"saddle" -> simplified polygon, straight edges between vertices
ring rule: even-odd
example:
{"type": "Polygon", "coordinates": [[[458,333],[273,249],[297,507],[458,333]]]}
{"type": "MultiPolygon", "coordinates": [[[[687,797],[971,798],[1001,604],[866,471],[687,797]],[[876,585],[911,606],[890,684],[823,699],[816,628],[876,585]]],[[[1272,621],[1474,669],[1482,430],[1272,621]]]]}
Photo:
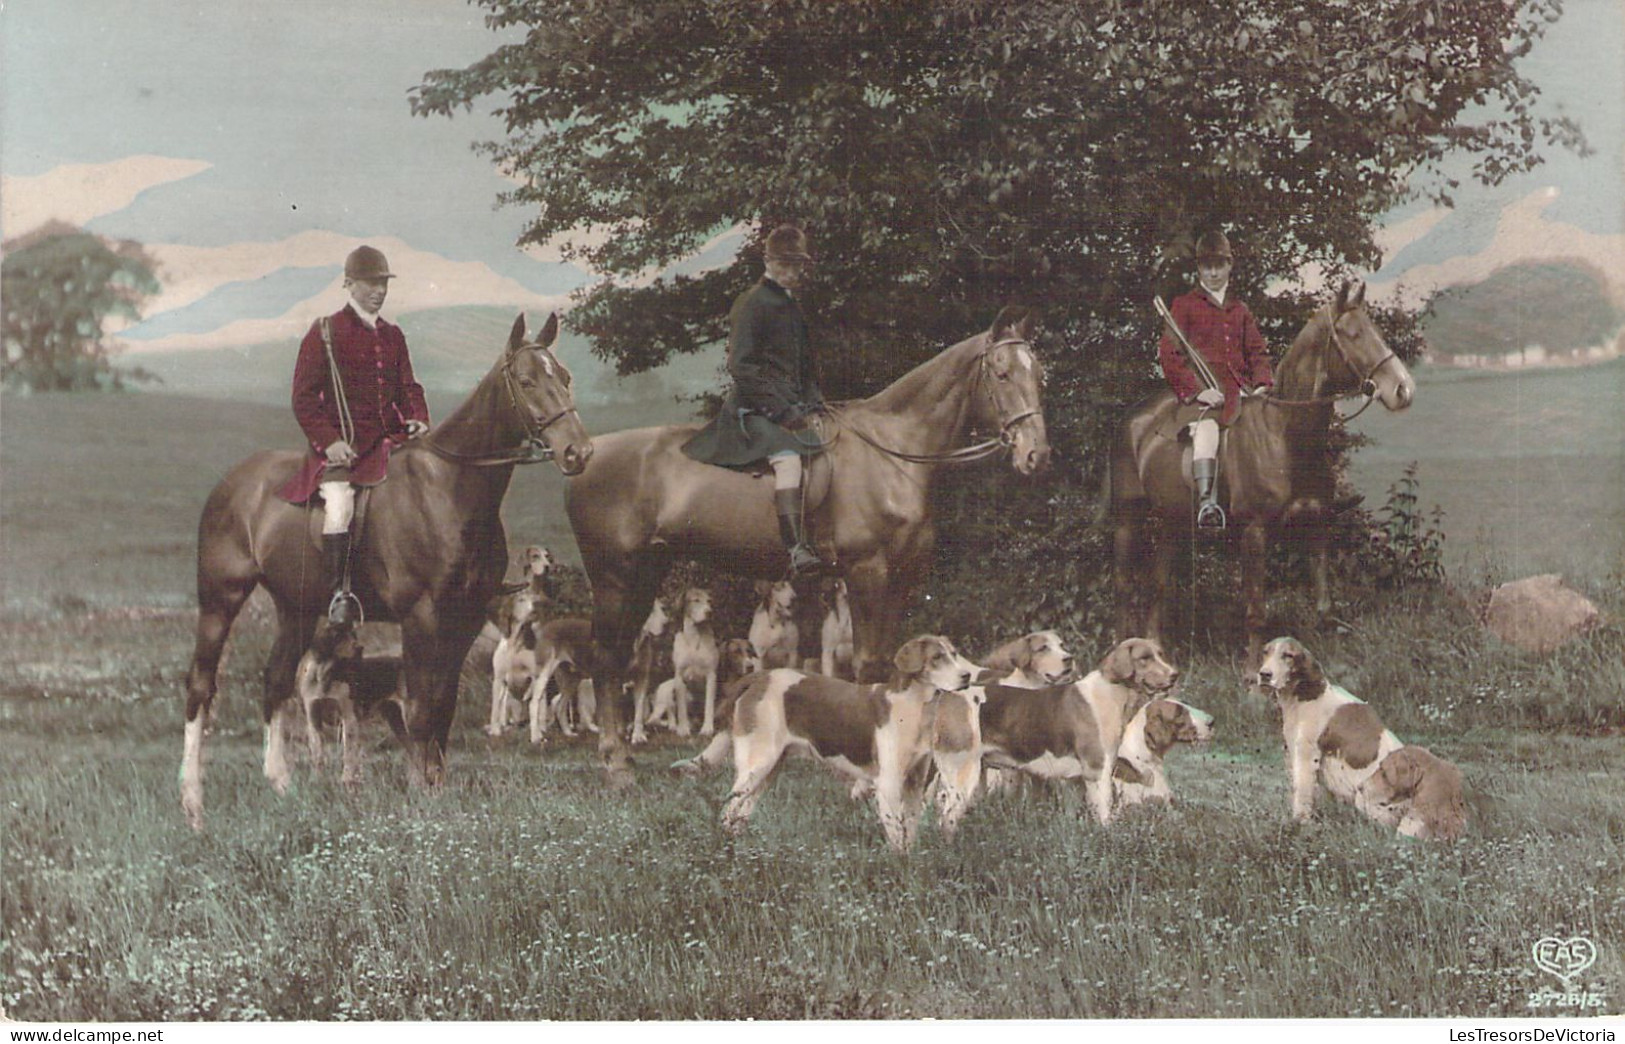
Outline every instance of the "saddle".
{"type": "MultiPolygon", "coordinates": [[[[803,457],[803,494],[804,512],[809,521],[815,519],[832,486],[833,462],[828,449],[839,437],[839,429],[829,413],[808,414],[806,427],[798,433],[810,441],[815,438],[826,446],[825,451],[809,457],[803,457]]],[[[765,459],[756,462],[742,472],[754,479],[772,479],[773,470],[765,459]]]]}
{"type": "MultiPolygon", "coordinates": [[[[1175,442],[1180,446],[1180,462],[1182,476],[1187,485],[1194,486],[1192,463],[1193,459],[1193,449],[1189,425],[1206,413],[1215,413],[1195,404],[1179,406],[1153,430],[1153,436],[1175,442]]],[[[1218,468],[1221,478],[1224,470],[1224,450],[1227,434],[1226,428],[1221,424],[1219,431],[1219,448],[1217,454],[1218,468]]]]}

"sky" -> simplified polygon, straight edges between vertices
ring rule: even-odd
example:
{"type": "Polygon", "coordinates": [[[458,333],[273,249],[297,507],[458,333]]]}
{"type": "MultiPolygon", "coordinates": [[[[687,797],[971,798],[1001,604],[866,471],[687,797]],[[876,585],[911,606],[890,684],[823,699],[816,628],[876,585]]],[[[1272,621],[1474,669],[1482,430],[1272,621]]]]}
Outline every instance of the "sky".
{"type": "MultiPolygon", "coordinates": [[[[140,322],[117,333],[131,353],[251,344],[299,336],[315,316],[339,307],[341,258],[363,241],[382,248],[399,274],[387,309],[396,314],[455,304],[496,304],[540,311],[566,305],[566,294],[594,278],[546,251],[515,248],[526,215],[495,203],[508,184],[471,145],[502,134],[490,107],[450,119],[412,117],[407,94],[430,69],[467,66],[505,41],[484,25],[482,10],[455,0],[253,0],[8,0],[0,10],[0,234],[9,239],[53,217],[147,245],[162,265],[163,289],[140,322]]],[[[1481,278],[1503,264],[1526,257],[1580,256],[1606,270],[1625,302],[1625,0],[1569,0],[1566,11],[1525,67],[1543,90],[1542,111],[1578,118],[1596,151],[1588,159],[1549,150],[1549,163],[1493,189],[1466,185],[1449,212],[1417,204],[1393,213],[1382,237],[1388,260],[1370,276],[1373,294],[1421,296],[1431,289],[1481,278]]],[[[732,235],[711,245],[710,260],[725,258],[739,239],[732,235]]]]}

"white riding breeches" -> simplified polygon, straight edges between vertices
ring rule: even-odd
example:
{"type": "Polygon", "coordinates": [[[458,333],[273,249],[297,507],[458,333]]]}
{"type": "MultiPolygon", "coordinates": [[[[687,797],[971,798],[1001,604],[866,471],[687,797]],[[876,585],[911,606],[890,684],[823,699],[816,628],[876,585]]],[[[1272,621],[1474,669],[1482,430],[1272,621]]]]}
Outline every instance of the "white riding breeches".
{"type": "Polygon", "coordinates": [[[803,467],[800,454],[794,451],[784,451],[770,455],[767,459],[774,472],[774,490],[797,489],[801,483],[803,467]]]}
{"type": "Polygon", "coordinates": [[[1216,457],[1219,441],[1219,427],[1217,421],[1207,416],[1190,423],[1189,428],[1192,436],[1193,458],[1210,460],[1216,457]]]}
{"type": "Polygon", "coordinates": [[[324,535],[342,534],[348,531],[352,520],[356,495],[354,486],[346,481],[321,482],[319,487],[324,504],[324,517],[322,531],[324,535]]]}

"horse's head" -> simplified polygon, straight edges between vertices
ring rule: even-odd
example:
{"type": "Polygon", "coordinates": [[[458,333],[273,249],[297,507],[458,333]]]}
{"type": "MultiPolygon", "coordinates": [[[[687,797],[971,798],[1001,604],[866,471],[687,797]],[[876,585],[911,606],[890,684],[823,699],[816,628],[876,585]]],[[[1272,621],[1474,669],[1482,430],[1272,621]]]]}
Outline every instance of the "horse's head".
{"type": "Polygon", "coordinates": [[[502,364],[514,405],[519,415],[525,436],[543,441],[564,474],[574,476],[585,468],[593,453],[591,438],[576,411],[570,373],[550,351],[559,331],[559,317],[552,313],[535,341],[527,341],[525,316],[521,312],[512,328],[502,364]]]}
{"type": "Polygon", "coordinates": [[[1030,476],[1043,470],[1048,464],[1050,453],[1041,401],[1043,369],[1030,344],[1033,319],[1026,309],[1007,307],[1001,311],[986,335],[986,345],[979,356],[980,368],[978,379],[986,393],[974,395],[973,420],[977,427],[997,430],[1012,449],[1012,463],[1019,473],[1030,476]]]}
{"type": "Polygon", "coordinates": [[[1346,390],[1378,398],[1388,410],[1397,411],[1408,408],[1415,397],[1415,382],[1407,367],[1387,345],[1371,318],[1365,305],[1365,286],[1363,282],[1344,283],[1330,309],[1330,340],[1345,372],[1338,373],[1337,361],[1332,360],[1327,391],[1334,394],[1346,390]]]}

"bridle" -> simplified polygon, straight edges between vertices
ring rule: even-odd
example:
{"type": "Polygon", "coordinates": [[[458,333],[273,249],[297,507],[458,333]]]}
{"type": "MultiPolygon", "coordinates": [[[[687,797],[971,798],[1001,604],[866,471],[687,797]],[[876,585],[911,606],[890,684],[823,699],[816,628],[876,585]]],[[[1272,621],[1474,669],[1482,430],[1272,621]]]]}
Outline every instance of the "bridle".
{"type": "MultiPolygon", "coordinates": [[[[925,454],[912,453],[885,446],[843,418],[842,425],[871,447],[886,455],[912,463],[933,464],[950,464],[974,462],[1000,453],[1014,445],[1014,428],[1028,418],[1041,415],[1041,409],[1033,408],[1017,412],[1008,417],[1001,417],[999,434],[995,437],[943,453],[925,454]]],[[[987,346],[978,354],[976,381],[986,392],[995,413],[1001,412],[1001,406],[988,374],[991,354],[999,348],[1010,346],[1026,347],[1031,353],[1031,346],[1027,339],[1013,337],[1003,339],[987,346]]]]}
{"type": "Polygon", "coordinates": [[[1265,396],[1263,401],[1268,404],[1285,407],[1313,407],[1330,405],[1358,396],[1364,399],[1358,409],[1342,418],[1345,422],[1356,418],[1370,406],[1377,394],[1376,375],[1387,365],[1398,360],[1397,353],[1391,349],[1362,375],[1337,328],[1337,317],[1332,304],[1328,303],[1325,309],[1327,314],[1330,341],[1347,369],[1358,378],[1358,390],[1332,396],[1317,396],[1309,399],[1293,400],[1282,399],[1273,395],[1265,396]]]}
{"type": "Polygon", "coordinates": [[[530,410],[522,403],[514,370],[514,361],[522,350],[546,351],[546,346],[538,342],[524,343],[505,356],[500,369],[510,409],[518,416],[526,435],[517,450],[487,454],[466,454],[443,447],[426,435],[423,440],[425,446],[443,458],[471,466],[527,465],[553,460],[555,453],[542,437],[546,430],[561,419],[577,412],[572,395],[570,404],[540,422],[535,421],[530,410]]]}

